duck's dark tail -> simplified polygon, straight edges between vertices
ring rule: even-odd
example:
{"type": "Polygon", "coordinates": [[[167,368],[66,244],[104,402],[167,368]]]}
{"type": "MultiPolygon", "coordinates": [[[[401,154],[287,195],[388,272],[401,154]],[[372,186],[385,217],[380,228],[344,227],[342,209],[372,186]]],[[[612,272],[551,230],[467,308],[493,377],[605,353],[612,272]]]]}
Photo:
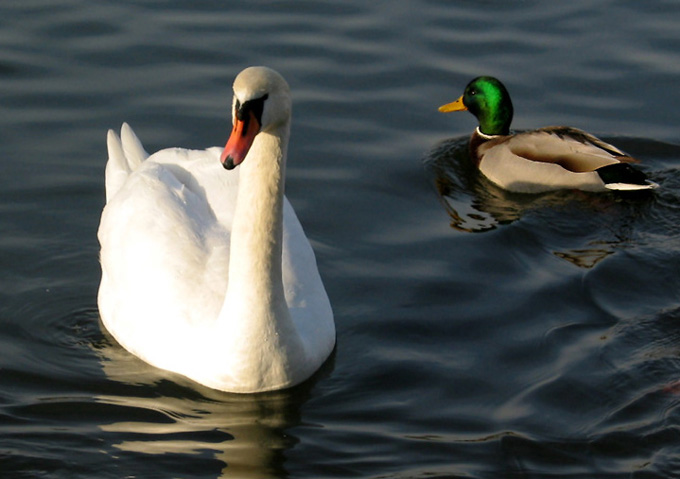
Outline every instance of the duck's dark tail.
{"type": "Polygon", "coordinates": [[[604,183],[607,189],[623,191],[645,190],[657,188],[658,184],[648,180],[645,174],[626,163],[617,163],[601,167],[596,170],[596,171],[604,183]]]}

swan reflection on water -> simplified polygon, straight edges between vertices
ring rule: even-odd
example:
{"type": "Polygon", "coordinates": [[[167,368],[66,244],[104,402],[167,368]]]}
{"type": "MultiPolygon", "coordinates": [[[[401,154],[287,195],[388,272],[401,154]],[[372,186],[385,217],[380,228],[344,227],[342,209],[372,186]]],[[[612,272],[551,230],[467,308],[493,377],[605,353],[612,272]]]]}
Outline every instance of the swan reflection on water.
{"type": "Polygon", "coordinates": [[[514,222],[525,216],[531,216],[542,221],[542,229],[536,228],[538,235],[552,232],[550,244],[558,243],[557,248],[552,251],[554,255],[582,268],[591,268],[626,244],[630,238],[633,222],[653,194],[648,192],[624,195],[612,193],[593,193],[576,190],[565,190],[536,194],[526,194],[509,192],[496,186],[480,173],[469,154],[468,144],[469,136],[445,140],[434,146],[426,155],[424,163],[427,174],[434,187],[442,205],[448,214],[451,228],[462,232],[479,233],[491,231],[514,222]],[[575,240],[581,244],[573,245],[575,240]],[[561,245],[566,241],[569,245],[561,245]]]}
{"type": "Polygon", "coordinates": [[[115,407],[126,409],[118,415],[125,420],[99,425],[102,431],[113,434],[114,448],[125,452],[157,456],[171,454],[200,456],[205,458],[206,454],[224,464],[219,478],[280,478],[289,475],[284,467],[285,453],[299,442],[288,430],[301,424],[301,409],[310,397],[310,392],[319,376],[325,376],[332,367],[333,357],[311,380],[291,389],[255,394],[230,394],[206,388],[179,375],[154,368],[121,348],[109,334],[105,333],[106,339],[96,346],[102,367],[108,379],[124,384],[125,388],[117,387],[118,395],[98,395],[97,402],[115,407]]]}

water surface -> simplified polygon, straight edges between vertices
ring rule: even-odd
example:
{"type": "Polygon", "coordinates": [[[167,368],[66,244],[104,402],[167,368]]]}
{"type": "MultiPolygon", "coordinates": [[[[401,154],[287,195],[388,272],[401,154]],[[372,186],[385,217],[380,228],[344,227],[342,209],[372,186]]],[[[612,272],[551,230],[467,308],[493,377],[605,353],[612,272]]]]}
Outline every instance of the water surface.
{"type": "Polygon", "coordinates": [[[671,1],[540,2],[358,1],[238,2],[12,0],[0,3],[0,133],[2,175],[0,179],[0,464],[4,477],[160,477],[423,478],[672,477],[680,467],[680,197],[677,77],[680,73],[680,5],[671,1]],[[252,396],[219,393],[148,366],[121,349],[101,328],[95,301],[99,278],[97,227],[104,200],[105,131],[129,121],[149,151],[171,146],[202,148],[225,143],[229,130],[230,84],[240,69],[261,63],[279,70],[290,82],[294,99],[293,135],[289,153],[287,193],[313,245],[335,312],[339,340],[334,356],[310,382],[292,390],[252,396]],[[628,196],[563,192],[534,196],[507,194],[480,178],[466,160],[464,143],[475,125],[471,114],[440,115],[436,107],[457,97],[470,79],[483,73],[501,77],[513,96],[516,129],[564,123],[594,132],[643,160],[641,168],[662,187],[651,195],[628,196]]]}

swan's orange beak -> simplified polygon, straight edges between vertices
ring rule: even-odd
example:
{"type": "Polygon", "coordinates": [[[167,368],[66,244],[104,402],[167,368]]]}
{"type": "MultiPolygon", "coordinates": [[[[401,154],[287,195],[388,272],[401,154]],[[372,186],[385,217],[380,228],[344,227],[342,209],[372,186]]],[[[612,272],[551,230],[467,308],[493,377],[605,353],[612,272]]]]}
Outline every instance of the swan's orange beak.
{"type": "Polygon", "coordinates": [[[234,168],[244,160],[261,126],[252,111],[247,111],[245,117],[240,119],[235,115],[233,129],[222,153],[220,160],[225,169],[230,170],[234,168]]]}

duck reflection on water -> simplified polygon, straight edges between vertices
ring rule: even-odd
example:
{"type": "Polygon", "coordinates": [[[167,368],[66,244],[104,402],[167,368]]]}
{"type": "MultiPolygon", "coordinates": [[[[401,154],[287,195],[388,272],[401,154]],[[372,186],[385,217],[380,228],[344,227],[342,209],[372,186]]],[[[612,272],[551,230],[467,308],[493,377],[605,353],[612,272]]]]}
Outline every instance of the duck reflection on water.
{"type": "Polygon", "coordinates": [[[434,146],[425,156],[424,163],[427,175],[434,187],[440,201],[449,217],[451,227],[459,232],[478,233],[488,232],[513,223],[524,217],[528,217],[527,221],[542,221],[543,227],[535,229],[535,234],[552,234],[547,243],[554,245],[553,254],[581,268],[591,268],[626,245],[629,240],[634,221],[644,210],[654,193],[647,191],[623,194],[619,193],[595,193],[576,190],[563,190],[534,194],[510,192],[495,185],[481,174],[470,156],[468,147],[469,137],[465,136],[445,140],[434,146]]]}

